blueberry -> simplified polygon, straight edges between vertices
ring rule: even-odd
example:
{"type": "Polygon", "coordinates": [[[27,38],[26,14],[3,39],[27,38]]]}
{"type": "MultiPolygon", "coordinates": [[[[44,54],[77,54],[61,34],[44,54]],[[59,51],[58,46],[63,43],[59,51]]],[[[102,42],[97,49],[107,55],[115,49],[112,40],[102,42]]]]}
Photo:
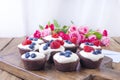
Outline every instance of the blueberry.
{"type": "Polygon", "coordinates": [[[60,52],[60,55],[65,55],[65,53],[64,52],[60,52]]]}
{"type": "Polygon", "coordinates": [[[65,57],[70,57],[70,54],[65,54],[65,57]]]}
{"type": "Polygon", "coordinates": [[[93,43],[89,43],[89,46],[93,46],[94,44],[93,43]]]}
{"type": "Polygon", "coordinates": [[[48,41],[51,43],[53,40],[48,41]]]}
{"type": "Polygon", "coordinates": [[[34,41],[37,41],[38,39],[39,38],[34,38],[34,41]]]}
{"type": "Polygon", "coordinates": [[[99,54],[101,53],[101,50],[97,49],[99,50],[96,50],[96,53],[99,54]]]}
{"type": "Polygon", "coordinates": [[[73,54],[72,53],[70,50],[66,50],[65,53],[69,54],[73,54]]]}
{"type": "Polygon", "coordinates": [[[37,44],[33,42],[31,45],[35,45],[37,44]]]}
{"type": "Polygon", "coordinates": [[[33,40],[33,38],[29,38],[29,40],[33,40]]]}
{"type": "Polygon", "coordinates": [[[35,52],[34,54],[33,52],[31,55],[31,58],[35,58],[36,56],[35,52]]]}
{"type": "Polygon", "coordinates": [[[44,47],[43,45],[43,50],[47,50],[48,48],[49,47],[45,45],[44,47]]]}
{"type": "Polygon", "coordinates": [[[85,45],[89,45],[89,42],[85,42],[85,45]]]}
{"type": "Polygon", "coordinates": [[[97,52],[95,51],[93,51],[93,54],[97,55],[97,52]]]}
{"type": "Polygon", "coordinates": [[[30,49],[34,49],[34,45],[30,45],[29,47],[30,49]]]}
{"type": "Polygon", "coordinates": [[[46,46],[50,46],[50,42],[48,42],[44,45],[46,46]]]}
{"type": "Polygon", "coordinates": [[[30,53],[28,52],[26,53],[25,54],[25,58],[29,58],[30,57],[30,53]]]}
{"type": "Polygon", "coordinates": [[[71,44],[72,44],[70,41],[66,40],[66,43],[71,44]]]}

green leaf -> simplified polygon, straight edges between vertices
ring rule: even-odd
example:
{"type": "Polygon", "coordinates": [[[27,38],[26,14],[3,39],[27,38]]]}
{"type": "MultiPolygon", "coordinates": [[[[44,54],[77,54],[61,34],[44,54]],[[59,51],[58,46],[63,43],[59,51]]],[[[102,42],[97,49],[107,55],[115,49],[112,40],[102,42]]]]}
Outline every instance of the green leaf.
{"type": "Polygon", "coordinates": [[[56,28],[59,28],[60,26],[56,20],[53,21],[56,28]]]}
{"type": "Polygon", "coordinates": [[[94,36],[95,34],[97,38],[100,39],[102,38],[102,34],[98,32],[94,32],[94,36]]]}
{"type": "Polygon", "coordinates": [[[68,26],[64,25],[62,29],[63,33],[64,31],[66,34],[69,28],[68,26]]]}
{"type": "Polygon", "coordinates": [[[43,30],[45,28],[41,25],[39,25],[40,30],[43,30]]]}
{"type": "Polygon", "coordinates": [[[50,26],[50,21],[48,21],[48,26],[50,26]]]}

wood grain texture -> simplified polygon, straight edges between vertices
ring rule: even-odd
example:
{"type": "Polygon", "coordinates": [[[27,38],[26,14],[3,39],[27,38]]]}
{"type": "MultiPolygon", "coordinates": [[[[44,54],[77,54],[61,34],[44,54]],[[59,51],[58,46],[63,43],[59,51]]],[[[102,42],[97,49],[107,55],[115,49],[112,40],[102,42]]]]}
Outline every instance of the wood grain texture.
{"type": "Polygon", "coordinates": [[[2,51],[10,42],[10,40],[11,42],[13,38],[0,38],[0,51],[2,51]]]}
{"type": "MultiPolygon", "coordinates": [[[[117,80],[119,78],[120,72],[120,65],[119,63],[111,63],[111,61],[108,61],[107,64],[106,64],[99,69],[101,70],[96,69],[94,70],[88,69],[84,69],[79,72],[60,72],[56,70],[53,66],[47,65],[45,70],[41,71],[28,71],[24,69],[22,62],[21,62],[19,53],[17,47],[18,44],[22,42],[24,38],[16,38],[14,39],[2,50],[0,54],[1,54],[0,57],[2,57],[0,62],[0,69],[1,67],[4,71],[5,70],[9,72],[2,71],[1,69],[0,74],[2,74],[2,76],[0,76],[1,79],[3,76],[3,80],[8,80],[6,79],[11,80],[9,79],[14,80],[20,80],[22,79],[15,77],[17,76],[25,79],[30,80],[42,80],[46,79],[51,80],[83,80],[81,79],[90,80],[109,80],[107,79],[117,80]],[[9,74],[8,72],[12,73],[13,75],[9,74]],[[16,76],[12,76],[15,75],[16,75],[16,76]],[[113,66],[111,65],[113,64],[113,66]],[[112,68],[114,69],[111,69],[112,68]]],[[[120,51],[120,44],[118,43],[119,41],[119,37],[118,39],[116,38],[111,38],[111,43],[109,47],[104,47],[104,48],[109,50],[120,51]]]]}

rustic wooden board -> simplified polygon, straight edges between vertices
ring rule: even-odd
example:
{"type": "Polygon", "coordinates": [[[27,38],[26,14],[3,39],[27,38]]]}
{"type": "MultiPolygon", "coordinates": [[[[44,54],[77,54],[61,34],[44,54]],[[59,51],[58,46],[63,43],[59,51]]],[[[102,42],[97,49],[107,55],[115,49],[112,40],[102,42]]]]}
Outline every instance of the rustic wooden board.
{"type": "MultiPolygon", "coordinates": [[[[2,55],[0,55],[0,68],[9,72],[15,75],[24,79],[31,80],[42,80],[46,79],[53,80],[83,80],[81,79],[90,80],[99,80],[97,79],[103,80],[110,79],[115,80],[119,79],[120,71],[119,71],[112,69],[112,64],[111,59],[107,58],[104,59],[104,63],[103,61],[102,64],[100,68],[101,69],[83,69],[79,72],[60,72],[56,70],[55,69],[53,65],[47,65],[45,70],[39,71],[31,71],[25,70],[22,63],[20,59],[20,55],[18,51],[17,46],[24,38],[15,38],[17,39],[13,39],[9,45],[2,51],[1,50],[2,55]]],[[[110,47],[106,48],[109,49],[119,51],[118,49],[120,49],[119,47],[120,45],[116,43],[113,39],[111,39],[111,43],[110,47]],[[117,47],[113,47],[115,46],[117,45],[117,47]]]]}
{"type": "Polygon", "coordinates": [[[11,42],[13,38],[0,38],[0,51],[1,51],[11,42]]]}

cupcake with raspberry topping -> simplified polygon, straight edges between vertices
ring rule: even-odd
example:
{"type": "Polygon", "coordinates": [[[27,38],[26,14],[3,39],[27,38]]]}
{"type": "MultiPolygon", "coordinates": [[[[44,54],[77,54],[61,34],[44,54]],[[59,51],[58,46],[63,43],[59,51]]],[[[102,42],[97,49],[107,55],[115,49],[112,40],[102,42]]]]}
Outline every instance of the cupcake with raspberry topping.
{"type": "Polygon", "coordinates": [[[30,70],[40,70],[44,69],[46,61],[45,55],[41,53],[32,51],[33,52],[27,52],[21,56],[21,59],[24,65],[25,69],[30,70]]]}
{"type": "Polygon", "coordinates": [[[54,34],[43,37],[42,39],[46,42],[53,40],[62,40],[62,38],[56,33],[54,33],[54,34]]]}
{"type": "Polygon", "coordinates": [[[68,40],[65,40],[64,45],[63,45],[65,48],[65,50],[70,50],[75,53],[76,53],[77,49],[77,46],[75,44],[68,40]]]}
{"type": "Polygon", "coordinates": [[[21,55],[27,52],[32,51],[38,51],[39,45],[39,44],[34,41],[27,39],[25,39],[22,43],[18,45],[19,53],[20,51],[21,55]]]}
{"type": "Polygon", "coordinates": [[[64,51],[65,49],[63,46],[64,42],[63,44],[63,41],[57,40],[52,40],[48,42],[41,45],[40,44],[39,51],[40,53],[44,53],[46,55],[48,62],[53,63],[53,55],[58,52],[64,51]]]}
{"type": "Polygon", "coordinates": [[[81,66],[87,68],[91,69],[98,68],[100,66],[102,59],[103,61],[104,54],[102,53],[102,49],[96,49],[90,46],[84,46],[83,50],[81,50],[78,54],[80,58],[81,66]]]}
{"type": "Polygon", "coordinates": [[[61,52],[56,53],[53,57],[56,69],[60,71],[66,72],[75,71],[79,69],[80,69],[80,64],[79,60],[80,60],[77,54],[76,54],[69,50],[65,50],[67,51],[61,52]]]}
{"type": "Polygon", "coordinates": [[[95,49],[101,49],[100,43],[97,41],[93,41],[95,42],[89,42],[81,43],[79,47],[80,47],[80,50],[83,50],[84,46],[89,46],[95,49]]]}

